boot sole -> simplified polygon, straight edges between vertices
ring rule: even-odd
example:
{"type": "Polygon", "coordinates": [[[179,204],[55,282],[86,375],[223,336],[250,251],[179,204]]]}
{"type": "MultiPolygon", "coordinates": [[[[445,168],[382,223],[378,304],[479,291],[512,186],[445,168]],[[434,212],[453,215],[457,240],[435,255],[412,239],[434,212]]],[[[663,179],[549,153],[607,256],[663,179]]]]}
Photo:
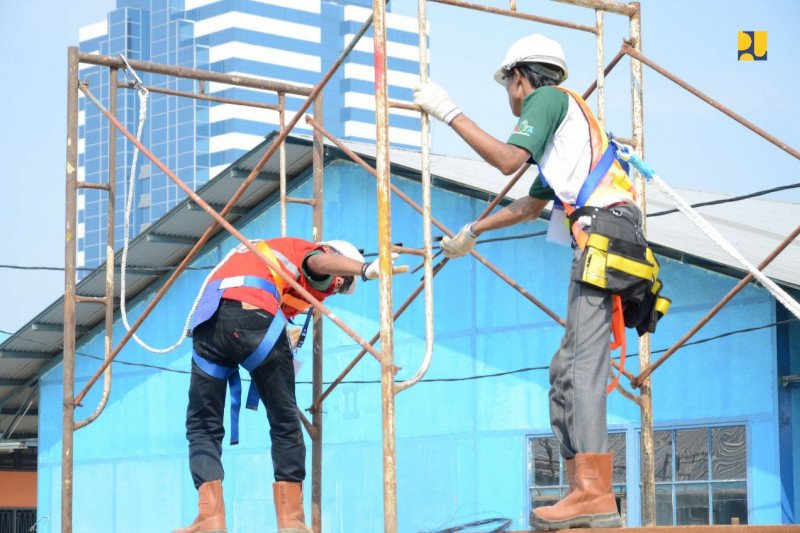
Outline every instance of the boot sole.
{"type": "Polygon", "coordinates": [[[531,527],[537,530],[549,530],[579,528],[618,528],[622,527],[621,518],[618,513],[613,513],[593,515],[583,515],[560,521],[547,521],[540,518],[532,512],[529,522],[531,527]]]}

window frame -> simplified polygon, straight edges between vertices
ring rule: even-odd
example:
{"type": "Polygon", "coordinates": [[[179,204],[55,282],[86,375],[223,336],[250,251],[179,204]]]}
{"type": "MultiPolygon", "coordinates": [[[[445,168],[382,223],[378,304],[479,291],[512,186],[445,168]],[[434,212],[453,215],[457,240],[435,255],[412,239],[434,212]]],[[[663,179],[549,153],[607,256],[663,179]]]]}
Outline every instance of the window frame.
{"type": "MultiPolygon", "coordinates": [[[[624,526],[630,526],[628,522],[629,514],[628,510],[633,493],[628,489],[630,452],[629,441],[630,432],[636,428],[622,426],[607,427],[607,435],[621,435],[625,448],[625,481],[621,483],[612,483],[612,488],[620,486],[624,489],[621,494],[615,493],[615,497],[620,499],[619,504],[624,526]]],[[[531,452],[532,440],[538,438],[557,439],[552,432],[536,432],[524,434],[524,440],[526,459],[526,513],[530,514],[533,509],[533,494],[535,479],[535,458],[531,452]]],[[[557,486],[546,485],[541,488],[552,490],[559,490],[560,498],[564,494],[563,489],[568,488],[568,481],[561,476],[566,474],[566,468],[559,452],[559,480],[565,483],[557,486]]]]}
{"type": "MultiPolygon", "coordinates": [[[[696,484],[705,484],[708,488],[708,523],[702,525],[731,525],[713,523],[713,488],[715,484],[736,483],[744,482],[746,491],[747,523],[752,523],[752,495],[751,480],[749,475],[751,462],[752,437],[751,426],[749,420],[735,419],[703,421],[691,424],[661,424],[653,427],[653,432],[670,431],[671,435],[670,451],[671,455],[671,481],[655,481],[655,487],[671,487],[672,524],[661,524],[659,527],[677,526],[677,492],[674,487],[696,484]],[[713,430],[721,428],[743,428],[745,433],[744,438],[745,451],[744,456],[745,480],[714,480],[712,459],[713,453],[713,430]],[[707,478],[703,480],[676,480],[676,432],[684,430],[707,430],[707,478]]],[[[635,446],[638,453],[636,468],[637,484],[638,489],[636,507],[633,511],[637,514],[640,524],[642,509],[642,488],[640,467],[641,455],[641,446],[635,446]]],[[[641,442],[641,427],[635,429],[635,437],[637,444],[641,442]]]]}

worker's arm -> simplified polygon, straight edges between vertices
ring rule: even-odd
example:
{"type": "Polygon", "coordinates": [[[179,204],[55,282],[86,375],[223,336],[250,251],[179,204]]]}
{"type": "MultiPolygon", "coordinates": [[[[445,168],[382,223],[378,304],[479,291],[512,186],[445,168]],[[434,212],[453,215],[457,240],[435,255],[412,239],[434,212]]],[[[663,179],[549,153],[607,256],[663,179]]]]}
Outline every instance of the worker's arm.
{"type": "MultiPolygon", "coordinates": [[[[319,252],[308,255],[304,262],[304,271],[312,280],[319,281],[327,279],[331,276],[358,276],[370,280],[379,278],[380,272],[380,266],[377,258],[373,261],[368,263],[355,260],[336,253],[323,253],[319,252]]],[[[407,271],[408,266],[398,266],[393,268],[393,274],[403,273],[407,271]]],[[[392,263],[399,255],[392,253],[392,263]]]]}
{"type": "Polygon", "coordinates": [[[523,221],[536,218],[547,204],[548,200],[536,198],[529,196],[525,196],[516,200],[496,213],[484,219],[465,225],[454,238],[443,237],[441,245],[445,256],[449,258],[457,258],[468,254],[473,248],[480,234],[487,231],[510,226],[523,221]]]}
{"type": "Polygon", "coordinates": [[[473,121],[462,113],[452,119],[450,125],[484,160],[499,170],[505,175],[510,175],[519,169],[532,156],[527,151],[519,147],[500,141],[483,130],[473,121]]]}
{"type": "Polygon", "coordinates": [[[510,175],[517,170],[530,158],[530,154],[525,149],[505,143],[491,136],[465,115],[461,111],[451,100],[443,88],[433,82],[419,83],[414,88],[414,103],[435,118],[451,126],[483,159],[506,175],[510,175]]]}
{"type": "Polygon", "coordinates": [[[307,257],[305,261],[305,266],[308,273],[318,277],[334,275],[343,276],[351,276],[360,275],[363,263],[340,254],[328,253],[316,253],[307,257]]]}
{"type": "Polygon", "coordinates": [[[510,226],[520,222],[537,218],[548,202],[547,200],[525,196],[516,200],[496,213],[473,224],[471,229],[474,234],[479,235],[484,232],[510,226]]]}

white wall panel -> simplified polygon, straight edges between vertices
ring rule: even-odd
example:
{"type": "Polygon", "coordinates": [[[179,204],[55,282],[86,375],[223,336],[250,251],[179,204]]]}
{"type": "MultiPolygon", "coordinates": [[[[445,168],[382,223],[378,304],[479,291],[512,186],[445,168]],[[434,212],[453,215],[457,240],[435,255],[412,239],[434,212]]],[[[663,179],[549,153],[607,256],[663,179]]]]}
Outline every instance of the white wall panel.
{"type": "Polygon", "coordinates": [[[321,59],[316,56],[245,43],[235,41],[209,48],[209,58],[211,63],[233,58],[256,61],[261,63],[284,66],[314,72],[321,72],[321,59]]]}
{"type": "MultiPolygon", "coordinates": [[[[376,137],[376,128],[375,124],[355,121],[346,121],[344,125],[345,136],[351,136],[374,140],[376,137]]],[[[421,136],[419,131],[390,127],[389,130],[389,141],[392,143],[397,143],[415,146],[421,146],[421,136]]]]}
{"type": "MultiPolygon", "coordinates": [[[[388,56],[417,62],[419,59],[419,47],[416,45],[410,45],[389,41],[387,39],[387,52],[388,56]]],[[[356,50],[372,54],[374,51],[374,38],[364,36],[360,39],[355,48],[356,50]]],[[[349,34],[344,36],[343,41],[343,48],[352,41],[354,34],[349,34]]],[[[430,59],[430,53],[428,55],[430,59]]]]}
{"type": "Polygon", "coordinates": [[[252,0],[259,3],[266,4],[314,13],[321,13],[321,4],[320,0],[252,0]]]}
{"type": "Polygon", "coordinates": [[[84,26],[79,29],[79,41],[84,41],[107,35],[108,29],[107,19],[84,26]]]}
{"type": "MultiPolygon", "coordinates": [[[[347,63],[344,67],[344,77],[347,78],[374,82],[374,67],[370,65],[363,65],[352,63],[347,63]]],[[[414,86],[419,80],[419,75],[415,74],[405,73],[392,70],[388,70],[387,75],[387,80],[389,85],[410,88],[414,86]]]]}
{"type": "Polygon", "coordinates": [[[317,43],[321,41],[321,28],[256,15],[238,12],[228,12],[220,15],[200,20],[195,23],[195,38],[232,28],[239,28],[257,32],[302,40],[317,43]]]}

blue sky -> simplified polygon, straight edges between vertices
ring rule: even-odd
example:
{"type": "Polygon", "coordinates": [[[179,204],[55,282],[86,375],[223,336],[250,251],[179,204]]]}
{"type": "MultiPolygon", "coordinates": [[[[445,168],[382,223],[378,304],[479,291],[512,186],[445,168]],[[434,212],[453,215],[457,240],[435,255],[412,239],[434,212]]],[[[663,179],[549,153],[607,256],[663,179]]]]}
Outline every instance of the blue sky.
{"type": "MultiPolygon", "coordinates": [[[[73,2],[30,0],[23,2],[3,2],[0,12],[0,69],[6,82],[0,85],[1,126],[0,131],[0,221],[0,264],[39,266],[64,266],[64,186],[67,46],[78,43],[78,27],[101,20],[116,3],[112,0],[82,0],[73,2]]],[[[788,0],[643,0],[643,42],[645,55],[795,148],[800,148],[800,110],[795,97],[800,79],[800,1],[788,0]],[[769,38],[768,61],[738,62],[736,51],[739,30],[766,30],[769,38]]],[[[738,194],[800,181],[800,162],[645,67],[644,83],[646,160],[673,186],[738,194]]],[[[571,74],[565,85],[582,93],[591,82],[595,71],[594,38],[589,34],[431,3],[427,4],[431,31],[431,78],[445,87],[462,110],[493,135],[505,140],[515,121],[507,106],[504,90],[490,77],[511,42],[529,33],[543,33],[562,42],[571,74]]],[[[63,294],[63,272],[0,270],[4,296],[0,312],[0,330],[14,331],[63,294]]],[[[624,59],[607,80],[607,127],[621,137],[630,137],[629,62],[624,59]]],[[[519,10],[593,25],[593,11],[544,0],[517,0],[519,10]]],[[[433,149],[438,152],[474,156],[468,147],[444,125],[433,125],[433,149]]],[[[606,14],[606,61],[613,57],[627,32],[627,18],[606,14]]],[[[416,0],[395,0],[395,12],[416,16],[416,0]]],[[[800,191],[771,196],[777,200],[800,202],[800,191]]],[[[507,7],[506,0],[484,0],[484,4],[507,7]]]]}

